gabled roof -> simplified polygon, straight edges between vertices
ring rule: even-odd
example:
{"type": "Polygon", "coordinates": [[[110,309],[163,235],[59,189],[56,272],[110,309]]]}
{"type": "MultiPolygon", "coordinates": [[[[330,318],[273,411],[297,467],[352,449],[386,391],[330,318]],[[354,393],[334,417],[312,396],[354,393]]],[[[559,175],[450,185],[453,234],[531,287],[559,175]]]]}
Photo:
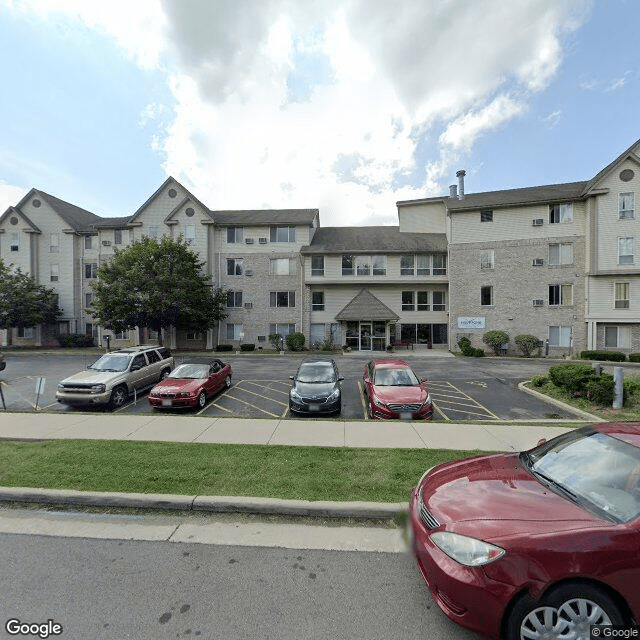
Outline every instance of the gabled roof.
{"type": "Polygon", "coordinates": [[[336,314],[336,319],[342,321],[357,321],[361,320],[384,321],[397,321],[400,317],[386,305],[383,303],[367,289],[363,288],[356,295],[341,311],[336,314]]]}
{"type": "Polygon", "coordinates": [[[209,212],[215,223],[221,226],[248,225],[284,225],[288,224],[297,225],[312,225],[314,220],[319,216],[319,209],[282,209],[266,210],[216,210],[209,212]]]}
{"type": "Polygon", "coordinates": [[[634,150],[640,146],[640,140],[636,140],[632,145],[621,154],[612,162],[603,169],[590,180],[586,184],[584,190],[584,195],[587,195],[597,184],[603,177],[616,168],[620,163],[629,158],[640,164],[640,158],[634,150]]]}
{"type": "Polygon", "coordinates": [[[322,254],[350,252],[383,253],[432,252],[447,252],[446,234],[400,232],[398,226],[365,226],[363,227],[323,227],[316,230],[310,245],[302,248],[301,252],[305,254],[322,254]]]}
{"type": "Polygon", "coordinates": [[[33,231],[37,233],[41,233],[41,231],[29,218],[29,217],[16,207],[10,206],[0,218],[0,223],[1,225],[8,216],[14,215],[23,220],[33,231]]]}

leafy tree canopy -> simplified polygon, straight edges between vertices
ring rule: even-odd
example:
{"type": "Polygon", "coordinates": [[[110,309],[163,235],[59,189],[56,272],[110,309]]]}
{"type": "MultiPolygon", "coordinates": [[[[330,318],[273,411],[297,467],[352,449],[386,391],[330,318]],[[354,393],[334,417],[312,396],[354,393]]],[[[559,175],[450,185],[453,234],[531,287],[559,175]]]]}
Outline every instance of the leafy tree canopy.
{"type": "Polygon", "coordinates": [[[122,331],[136,327],[147,327],[159,332],[172,326],[201,331],[212,327],[225,317],[226,294],[222,290],[213,288],[203,270],[204,263],[180,236],[177,240],[164,236],[160,239],[145,237],[122,250],[116,250],[113,258],[98,269],[96,282],[91,285],[95,295],[89,310],[99,323],[116,331],[122,331]]]}
{"type": "Polygon", "coordinates": [[[12,265],[7,266],[0,259],[0,328],[5,329],[13,327],[29,327],[41,324],[52,324],[56,322],[62,312],[58,305],[58,295],[55,291],[37,283],[32,276],[22,272],[20,268],[12,269],[12,265]]]}

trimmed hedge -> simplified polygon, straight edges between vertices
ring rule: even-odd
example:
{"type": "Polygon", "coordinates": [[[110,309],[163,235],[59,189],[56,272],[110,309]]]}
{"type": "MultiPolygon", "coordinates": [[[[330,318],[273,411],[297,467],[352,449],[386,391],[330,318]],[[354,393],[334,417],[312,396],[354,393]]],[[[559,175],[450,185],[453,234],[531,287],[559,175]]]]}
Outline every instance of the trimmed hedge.
{"type": "Polygon", "coordinates": [[[592,350],[590,351],[584,351],[580,352],[580,359],[596,360],[609,361],[617,361],[622,362],[626,360],[626,355],[623,353],[613,351],[597,350],[592,350]]]}
{"type": "Polygon", "coordinates": [[[304,347],[305,337],[303,333],[299,332],[292,332],[287,335],[285,339],[286,344],[289,350],[294,351],[302,351],[304,347]]]}
{"type": "Polygon", "coordinates": [[[629,353],[628,360],[631,362],[640,362],[640,353],[631,353],[630,355],[629,353]]]}
{"type": "Polygon", "coordinates": [[[458,341],[458,345],[460,348],[463,355],[469,357],[482,357],[486,355],[483,349],[477,348],[472,347],[470,339],[465,336],[458,341]]]}
{"type": "Polygon", "coordinates": [[[89,347],[94,346],[94,341],[92,336],[84,334],[67,334],[69,335],[60,336],[59,340],[61,347],[74,348],[89,347]]]}
{"type": "Polygon", "coordinates": [[[247,344],[241,344],[240,347],[240,351],[245,352],[254,351],[255,349],[255,344],[249,343],[245,343],[247,344]]]}
{"type": "Polygon", "coordinates": [[[223,352],[232,351],[233,349],[233,345],[229,344],[220,344],[215,347],[215,351],[218,352],[223,352]]]}
{"type": "Polygon", "coordinates": [[[590,365],[582,364],[567,363],[555,365],[550,367],[548,373],[551,382],[557,386],[565,389],[570,393],[575,393],[582,392],[585,386],[591,381],[595,380],[595,371],[590,365]]]}

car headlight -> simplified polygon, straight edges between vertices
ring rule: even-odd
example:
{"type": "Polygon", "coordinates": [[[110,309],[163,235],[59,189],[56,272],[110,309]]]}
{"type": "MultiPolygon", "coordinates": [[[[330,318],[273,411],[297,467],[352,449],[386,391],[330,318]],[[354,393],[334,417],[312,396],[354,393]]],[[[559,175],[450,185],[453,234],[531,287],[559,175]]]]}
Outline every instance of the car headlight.
{"type": "Polygon", "coordinates": [[[379,399],[374,393],[373,397],[374,403],[379,406],[381,407],[385,407],[385,404],[379,400],[379,399]]]}
{"type": "Polygon", "coordinates": [[[481,540],[466,536],[446,531],[431,534],[430,539],[446,554],[453,559],[461,564],[468,566],[481,566],[494,561],[500,558],[505,554],[505,550],[499,547],[481,540]]]}
{"type": "Polygon", "coordinates": [[[298,401],[300,401],[303,399],[302,398],[295,389],[292,388],[290,392],[290,395],[291,399],[298,401]]]}
{"type": "Polygon", "coordinates": [[[105,392],[106,388],[104,384],[95,384],[97,385],[92,385],[91,389],[91,393],[92,393],[96,394],[105,392]]]}
{"type": "Polygon", "coordinates": [[[426,405],[432,404],[431,397],[429,393],[428,393],[426,398],[424,402],[421,404],[426,405]]]}
{"type": "Polygon", "coordinates": [[[339,397],[340,393],[340,389],[336,389],[328,396],[327,401],[328,402],[330,402],[335,400],[339,397]]]}
{"type": "Polygon", "coordinates": [[[195,394],[193,393],[195,392],[188,391],[184,391],[179,393],[180,397],[189,397],[195,394]]]}

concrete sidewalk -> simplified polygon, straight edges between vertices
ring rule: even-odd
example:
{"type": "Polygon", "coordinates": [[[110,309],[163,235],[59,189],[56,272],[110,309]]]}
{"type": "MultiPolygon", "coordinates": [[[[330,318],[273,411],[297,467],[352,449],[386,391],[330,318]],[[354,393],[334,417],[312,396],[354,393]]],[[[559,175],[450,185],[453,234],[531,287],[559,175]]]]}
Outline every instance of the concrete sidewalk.
{"type": "MultiPolygon", "coordinates": [[[[502,424],[460,424],[429,422],[380,422],[376,421],[253,419],[163,415],[146,415],[136,416],[107,413],[92,414],[76,413],[5,413],[0,413],[0,439],[48,440],[53,439],[112,439],[138,441],[156,441],[373,448],[432,448],[487,451],[518,451],[532,447],[541,439],[549,439],[567,431],[566,427],[553,426],[555,421],[542,421],[525,426],[502,424]]],[[[377,504],[358,502],[315,502],[242,497],[186,496],[85,492],[31,488],[0,488],[0,501],[109,507],[131,507],[273,514],[306,516],[372,518],[391,518],[406,509],[406,504],[392,503],[377,504]]],[[[576,421],[577,427],[585,421],[576,421]]]]}

